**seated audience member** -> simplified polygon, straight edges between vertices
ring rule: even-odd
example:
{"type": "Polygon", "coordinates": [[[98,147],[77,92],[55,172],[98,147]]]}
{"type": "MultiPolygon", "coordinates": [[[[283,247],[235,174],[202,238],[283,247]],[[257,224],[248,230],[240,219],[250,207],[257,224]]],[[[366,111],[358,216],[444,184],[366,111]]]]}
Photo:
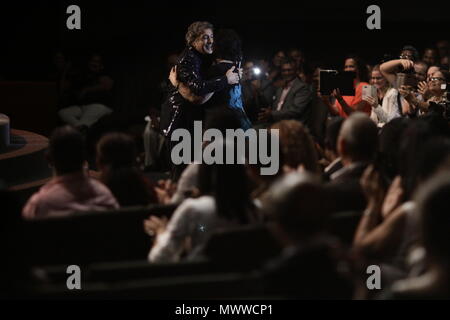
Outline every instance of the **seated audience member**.
{"type": "Polygon", "coordinates": [[[327,165],[324,169],[324,181],[330,181],[330,176],[343,167],[341,159],[339,156],[337,148],[337,142],[339,135],[340,130],[345,118],[340,117],[333,117],[328,123],[326,130],[326,135],[324,143],[324,152],[325,160],[327,165]]]}
{"type": "Polygon", "coordinates": [[[408,118],[396,118],[389,122],[384,125],[379,134],[379,153],[378,158],[381,169],[386,178],[390,183],[399,173],[399,146],[401,142],[403,132],[407,127],[409,123],[410,119],[408,118]]]}
{"type": "Polygon", "coordinates": [[[326,186],[333,198],[335,212],[340,211],[352,211],[350,210],[362,211],[366,206],[366,202],[363,191],[360,184],[360,179],[367,166],[374,161],[378,146],[378,131],[376,126],[372,120],[366,115],[362,113],[356,113],[345,120],[340,131],[337,143],[337,148],[343,167],[330,176],[331,181],[326,186]]]}
{"type": "Polygon", "coordinates": [[[338,240],[326,233],[325,228],[326,217],[330,215],[330,209],[327,194],[318,181],[317,177],[304,172],[302,173],[292,173],[285,176],[269,190],[269,194],[263,204],[263,210],[268,219],[268,228],[283,249],[280,256],[270,261],[257,273],[264,294],[287,298],[328,299],[337,299],[350,298],[352,290],[351,286],[337,266],[343,267],[343,252],[338,240]]]}
{"type": "Polygon", "coordinates": [[[381,296],[386,299],[404,300],[419,299],[450,299],[450,276],[449,272],[450,256],[450,240],[448,230],[450,226],[450,222],[448,213],[450,209],[448,200],[450,196],[450,175],[448,171],[435,176],[426,183],[415,197],[417,204],[418,222],[419,226],[418,231],[420,235],[420,242],[424,249],[424,258],[425,272],[419,275],[411,277],[395,282],[387,292],[381,296]]]}
{"type": "Polygon", "coordinates": [[[130,206],[147,205],[158,201],[153,185],[136,166],[137,153],[135,143],[131,137],[122,133],[109,133],[102,137],[98,143],[97,148],[97,166],[100,171],[100,179],[111,191],[121,207],[130,206]]]}
{"type": "Polygon", "coordinates": [[[388,122],[395,118],[402,116],[403,112],[401,108],[401,97],[396,89],[392,87],[386,79],[381,73],[378,64],[372,69],[371,78],[371,84],[375,86],[377,90],[377,100],[370,96],[363,97],[363,100],[367,101],[372,107],[371,117],[379,127],[381,127],[388,122]]]}
{"type": "Polygon", "coordinates": [[[354,82],[355,96],[342,96],[339,89],[335,89],[331,95],[336,99],[335,104],[331,104],[329,96],[323,96],[323,100],[328,107],[331,114],[340,116],[346,118],[354,112],[359,111],[370,115],[371,109],[370,104],[362,99],[362,87],[368,84],[369,80],[367,67],[361,59],[354,55],[350,55],[345,59],[344,66],[344,71],[355,72],[356,76],[354,82]]]}
{"type": "Polygon", "coordinates": [[[443,113],[443,110],[438,111],[441,109],[438,105],[446,102],[446,89],[443,89],[442,85],[447,83],[450,78],[448,72],[442,71],[433,72],[427,82],[427,86],[422,90],[422,95],[420,99],[409,90],[402,87],[399,91],[413,108],[419,110],[422,115],[429,112],[438,112],[443,113]]]}
{"type": "Polygon", "coordinates": [[[422,57],[422,61],[423,61],[429,65],[434,65],[440,62],[438,60],[437,50],[434,48],[430,48],[430,47],[425,49],[422,57]]]}
{"type": "Polygon", "coordinates": [[[271,125],[270,129],[278,130],[281,157],[284,171],[286,172],[295,171],[301,168],[311,173],[318,174],[320,170],[319,169],[317,152],[316,152],[313,139],[306,128],[301,122],[294,120],[284,120],[271,125]]]}
{"type": "MultiPolygon", "coordinates": [[[[148,258],[151,262],[170,262],[179,261],[182,257],[183,253],[194,254],[204,246],[211,233],[221,228],[228,228],[250,223],[255,220],[253,205],[251,201],[247,184],[247,178],[244,165],[236,164],[213,164],[209,165],[202,163],[199,172],[199,189],[200,197],[184,200],[176,210],[169,221],[164,218],[159,218],[152,216],[144,222],[145,228],[150,235],[155,235],[155,241],[150,251],[148,258]]],[[[227,151],[224,142],[224,156],[227,151]]]]}
{"type": "Polygon", "coordinates": [[[59,116],[64,123],[69,124],[82,130],[86,130],[104,116],[112,113],[111,105],[112,103],[112,91],[114,83],[113,79],[106,73],[102,56],[98,54],[93,54],[90,58],[87,66],[87,70],[76,82],[73,86],[73,99],[72,104],[65,107],[59,111],[59,116]]]}
{"type": "Polygon", "coordinates": [[[89,177],[86,171],[83,167],[85,159],[85,148],[83,136],[75,129],[69,126],[65,126],[55,129],[50,139],[48,155],[48,161],[53,170],[54,177],[29,199],[22,211],[23,217],[27,219],[62,216],[66,216],[76,211],[101,210],[105,210],[118,208],[118,203],[107,187],[100,182],[89,177]]]}
{"type": "Polygon", "coordinates": [[[295,62],[291,60],[284,60],[281,65],[281,73],[284,84],[282,88],[278,88],[272,108],[263,108],[258,116],[258,122],[268,124],[283,120],[296,120],[301,121],[304,125],[308,125],[311,112],[310,104],[313,96],[312,90],[307,84],[297,77],[295,70],[295,62]]]}
{"type": "Polygon", "coordinates": [[[410,175],[414,176],[412,182],[408,182],[411,186],[405,185],[403,176],[398,176],[391,184],[387,191],[380,179],[380,173],[372,167],[368,168],[361,181],[368,203],[367,207],[357,229],[354,240],[354,250],[369,264],[382,264],[393,272],[385,282],[390,284],[394,280],[404,277],[409,273],[417,273],[420,268],[421,260],[411,262],[411,257],[419,243],[416,209],[417,205],[414,196],[427,181],[445,167],[450,156],[450,141],[444,138],[440,138],[428,130],[422,121],[413,123],[403,134],[404,138],[419,134],[426,137],[418,141],[412,137],[413,142],[407,142],[407,148],[415,151],[419,156],[415,159],[410,159],[407,168],[410,175]]]}

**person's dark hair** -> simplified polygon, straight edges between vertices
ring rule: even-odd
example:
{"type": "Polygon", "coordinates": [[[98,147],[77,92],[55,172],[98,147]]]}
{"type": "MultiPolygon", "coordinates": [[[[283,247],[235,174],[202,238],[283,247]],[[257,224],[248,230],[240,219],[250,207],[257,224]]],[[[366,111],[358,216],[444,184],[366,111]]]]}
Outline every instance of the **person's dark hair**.
{"type": "Polygon", "coordinates": [[[404,192],[404,199],[409,201],[417,185],[420,178],[420,168],[421,164],[428,165],[420,159],[430,156],[428,154],[424,154],[424,147],[430,139],[434,139],[439,137],[446,136],[448,132],[448,124],[442,116],[434,115],[427,115],[418,119],[411,121],[408,126],[403,132],[399,148],[399,164],[398,162],[399,173],[402,178],[402,185],[404,192]]]}
{"type": "Polygon", "coordinates": [[[313,173],[318,173],[320,169],[318,163],[318,156],[315,148],[314,141],[310,134],[308,129],[299,121],[295,120],[282,120],[272,125],[269,129],[274,129],[279,130],[279,138],[280,150],[283,155],[283,160],[282,167],[285,165],[295,169],[302,164],[306,170],[313,173]]]}
{"type": "Polygon", "coordinates": [[[406,51],[411,51],[413,54],[413,58],[414,60],[412,61],[416,61],[419,60],[419,53],[418,51],[414,46],[410,45],[406,45],[402,48],[401,52],[406,51]]]}
{"type": "MultiPolygon", "coordinates": [[[[214,196],[218,215],[230,221],[236,221],[243,224],[253,221],[251,217],[253,207],[251,203],[247,176],[244,164],[217,164],[219,163],[209,164],[203,163],[200,167],[198,179],[198,185],[201,194],[214,196]]],[[[227,149],[224,143],[223,150],[224,158],[226,155],[227,149]]]]}
{"type": "Polygon", "coordinates": [[[277,223],[285,233],[287,233],[292,239],[301,240],[306,239],[324,230],[325,218],[329,212],[328,202],[326,200],[326,192],[320,184],[317,177],[305,172],[303,173],[293,173],[286,175],[279,180],[269,189],[268,196],[264,199],[263,208],[263,212],[269,221],[277,223]]]}
{"type": "Polygon", "coordinates": [[[342,117],[333,117],[327,124],[325,140],[324,143],[325,147],[336,154],[338,153],[337,150],[337,142],[340,130],[343,123],[345,119],[342,117]]]}
{"type": "Polygon", "coordinates": [[[381,130],[379,137],[379,155],[378,159],[383,171],[388,177],[389,179],[393,179],[399,172],[399,147],[401,140],[402,135],[404,131],[407,127],[410,121],[408,118],[401,117],[392,120],[385,124],[381,130]]]}
{"type": "Polygon", "coordinates": [[[216,58],[234,61],[240,61],[242,58],[242,45],[241,40],[238,34],[234,30],[230,29],[221,29],[215,34],[214,41],[214,54],[216,58]]]}
{"type": "Polygon", "coordinates": [[[53,132],[50,138],[48,152],[48,158],[58,174],[68,174],[82,170],[83,164],[85,160],[85,142],[82,134],[75,128],[69,125],[57,128],[53,132]]]}
{"type": "Polygon", "coordinates": [[[121,133],[108,133],[101,138],[97,145],[97,163],[101,171],[101,180],[111,191],[121,206],[125,206],[146,205],[157,202],[157,196],[155,192],[153,183],[142,174],[136,166],[136,159],[137,153],[135,143],[131,136],[121,133]]]}
{"type": "Polygon", "coordinates": [[[426,183],[417,197],[418,208],[420,213],[421,231],[422,241],[426,250],[427,254],[441,263],[450,264],[450,231],[449,233],[450,223],[450,173],[446,172],[435,177],[426,183]]]}
{"type": "MultiPolygon", "coordinates": [[[[217,211],[218,215],[229,220],[236,220],[242,223],[249,223],[252,212],[252,206],[250,200],[250,195],[245,167],[243,164],[210,164],[203,163],[200,167],[198,179],[198,184],[201,194],[209,194],[215,198],[217,211]]],[[[226,155],[230,150],[230,145],[233,150],[235,157],[235,163],[237,154],[235,144],[229,144],[232,142],[225,140],[226,129],[240,129],[240,123],[235,112],[225,105],[216,108],[207,114],[205,129],[216,128],[222,133],[224,139],[220,141],[224,157],[226,160],[226,155]]]]}
{"type": "Polygon", "coordinates": [[[357,78],[362,82],[369,82],[369,73],[366,64],[363,60],[362,58],[355,54],[350,54],[345,57],[344,61],[348,59],[351,59],[355,61],[357,69],[357,78]]]}
{"type": "Polygon", "coordinates": [[[128,135],[122,133],[114,132],[105,135],[100,139],[97,145],[97,162],[102,165],[106,165],[111,167],[113,169],[121,167],[130,167],[134,165],[136,160],[137,152],[135,143],[133,139],[128,135]]]}

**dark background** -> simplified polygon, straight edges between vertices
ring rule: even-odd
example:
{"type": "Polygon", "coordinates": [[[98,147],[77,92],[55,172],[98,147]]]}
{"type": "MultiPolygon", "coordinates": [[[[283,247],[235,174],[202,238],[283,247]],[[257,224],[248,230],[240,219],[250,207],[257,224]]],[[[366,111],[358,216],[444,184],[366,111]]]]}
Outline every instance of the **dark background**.
{"type": "Polygon", "coordinates": [[[43,80],[50,67],[52,54],[58,48],[63,48],[75,62],[81,63],[91,51],[100,51],[105,55],[108,65],[116,74],[118,78],[125,77],[127,85],[134,87],[134,105],[156,103],[157,98],[151,93],[165,74],[165,57],[169,52],[182,50],[184,43],[184,35],[187,27],[192,21],[205,20],[212,22],[216,28],[226,27],[235,29],[243,38],[245,57],[261,57],[271,55],[276,49],[298,46],[304,49],[308,59],[323,60],[340,68],[344,54],[351,52],[360,53],[369,63],[378,63],[385,52],[397,55],[402,45],[413,44],[420,50],[440,39],[449,38],[449,12],[444,6],[445,1],[417,4],[410,2],[375,2],[361,1],[354,4],[348,2],[298,1],[285,2],[281,1],[260,2],[252,1],[162,1],[109,1],[63,0],[59,1],[32,1],[0,2],[1,50],[0,75],[6,80],[43,80]],[[381,6],[382,30],[368,30],[366,26],[366,9],[371,3],[381,6]],[[70,31],[66,29],[66,7],[74,3],[81,7],[81,19],[82,29],[70,31]]]}

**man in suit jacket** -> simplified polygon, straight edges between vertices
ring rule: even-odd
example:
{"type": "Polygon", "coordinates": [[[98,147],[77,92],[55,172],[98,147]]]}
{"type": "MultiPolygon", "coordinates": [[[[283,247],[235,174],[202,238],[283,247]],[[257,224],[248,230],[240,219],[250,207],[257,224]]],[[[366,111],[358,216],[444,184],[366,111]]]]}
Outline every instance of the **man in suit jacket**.
{"type": "Polygon", "coordinates": [[[326,184],[326,189],[332,197],[331,203],[334,212],[351,211],[363,211],[367,205],[364,193],[360,183],[360,180],[365,170],[374,160],[376,154],[378,143],[378,132],[377,127],[373,121],[366,115],[360,112],[356,112],[344,121],[340,130],[337,142],[337,150],[340,157],[343,168],[330,175],[331,181],[326,184]]]}
{"type": "Polygon", "coordinates": [[[286,59],[282,64],[281,69],[282,76],[285,83],[283,87],[278,89],[276,93],[276,98],[273,104],[272,108],[266,108],[261,111],[258,116],[258,121],[269,124],[283,120],[293,119],[303,122],[303,124],[308,125],[308,121],[311,113],[310,106],[313,97],[313,93],[311,89],[307,84],[297,77],[295,61],[286,59]]]}

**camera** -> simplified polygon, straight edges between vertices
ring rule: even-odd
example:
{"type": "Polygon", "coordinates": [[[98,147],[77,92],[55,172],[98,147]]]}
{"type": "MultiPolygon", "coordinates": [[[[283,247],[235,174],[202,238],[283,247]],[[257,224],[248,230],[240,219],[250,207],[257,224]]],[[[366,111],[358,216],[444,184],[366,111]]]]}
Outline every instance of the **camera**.
{"type": "Polygon", "coordinates": [[[261,78],[263,73],[262,72],[261,68],[256,66],[251,69],[251,73],[252,79],[259,79],[261,78]]]}
{"type": "Polygon", "coordinates": [[[339,72],[336,70],[327,70],[319,69],[319,90],[322,95],[330,95],[334,89],[339,89],[342,96],[352,96],[355,94],[354,85],[354,80],[356,76],[356,73],[347,71],[343,72],[339,72]]]}
{"type": "Polygon", "coordinates": [[[396,82],[396,89],[398,89],[402,86],[409,86],[415,89],[417,87],[418,83],[417,79],[414,73],[408,72],[400,72],[402,73],[397,73],[396,82]]]}

